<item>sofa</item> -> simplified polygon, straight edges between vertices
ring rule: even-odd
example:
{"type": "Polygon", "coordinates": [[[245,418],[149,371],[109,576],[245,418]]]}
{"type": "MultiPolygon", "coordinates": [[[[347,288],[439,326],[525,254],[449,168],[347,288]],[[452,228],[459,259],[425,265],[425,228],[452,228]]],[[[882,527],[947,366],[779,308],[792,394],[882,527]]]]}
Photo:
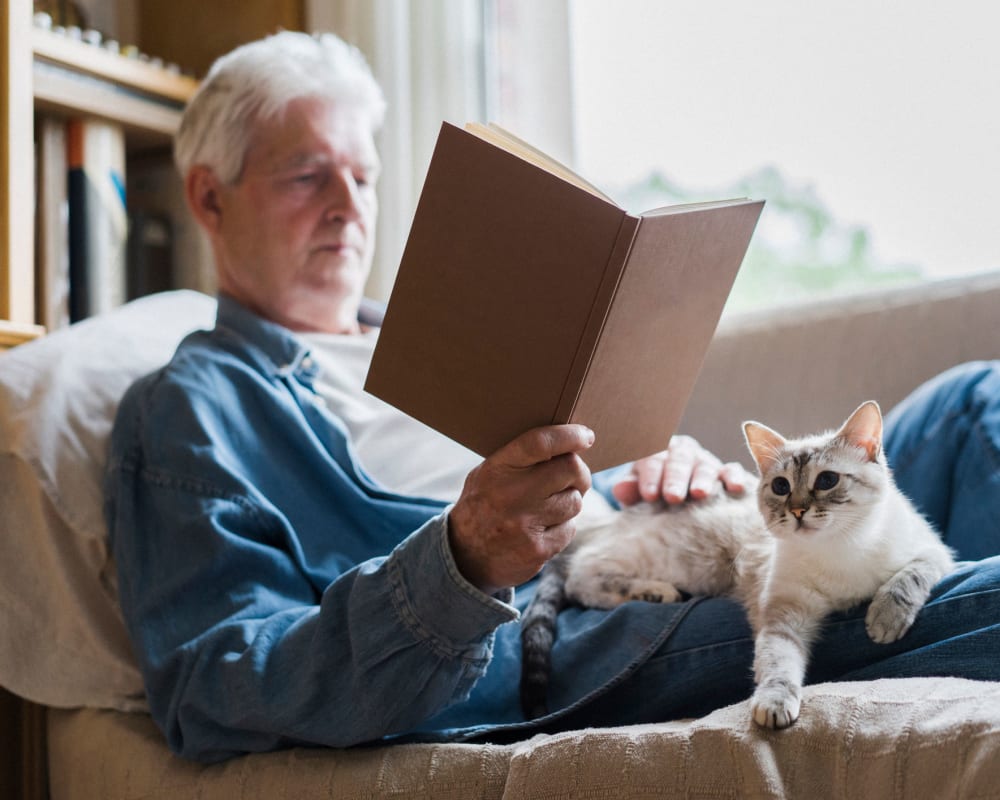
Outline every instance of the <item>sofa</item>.
{"type": "MultiPolygon", "coordinates": [[[[764,731],[753,726],[745,701],[698,719],[546,734],[507,744],[402,744],[339,750],[304,748],[250,755],[207,767],[172,756],[146,711],[140,679],[118,609],[101,508],[100,479],[106,442],[117,400],[131,379],[165,361],[185,331],[211,324],[215,302],[205,295],[183,291],[155,295],[0,355],[0,685],[6,690],[0,708],[6,716],[0,792],[34,798],[247,798],[300,797],[555,798],[1000,797],[1000,685],[954,678],[928,678],[818,684],[806,688],[801,719],[785,731],[764,731]]],[[[831,427],[867,398],[889,408],[923,380],[962,361],[1000,358],[996,318],[1000,303],[1000,274],[989,274],[723,318],[680,427],[728,460],[748,461],[740,435],[740,421],[752,417],[791,434],[831,427]]]]}

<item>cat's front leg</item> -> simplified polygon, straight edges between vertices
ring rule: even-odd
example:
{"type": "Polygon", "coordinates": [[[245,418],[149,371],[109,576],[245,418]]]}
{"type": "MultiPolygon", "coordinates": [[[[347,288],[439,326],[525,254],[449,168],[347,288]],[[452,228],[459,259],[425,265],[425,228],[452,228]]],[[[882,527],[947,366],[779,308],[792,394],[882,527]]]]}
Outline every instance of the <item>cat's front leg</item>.
{"type": "Polygon", "coordinates": [[[762,727],[777,729],[788,727],[799,717],[802,687],[810,645],[817,625],[811,618],[800,613],[765,613],[765,622],[756,639],[754,668],[757,687],[751,700],[751,714],[754,722],[762,727]]]}
{"type": "Polygon", "coordinates": [[[951,556],[942,547],[942,552],[932,551],[919,556],[904,566],[878,589],[869,606],[866,616],[866,629],[870,638],[877,643],[891,643],[901,638],[909,630],[926,601],[933,586],[951,568],[951,556]]]}

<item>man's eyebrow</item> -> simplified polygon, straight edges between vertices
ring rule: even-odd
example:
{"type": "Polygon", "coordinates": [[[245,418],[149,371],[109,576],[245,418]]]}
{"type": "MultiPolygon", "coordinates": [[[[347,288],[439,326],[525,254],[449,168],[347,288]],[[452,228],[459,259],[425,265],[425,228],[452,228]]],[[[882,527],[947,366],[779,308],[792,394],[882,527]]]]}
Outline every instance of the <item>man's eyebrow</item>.
{"type": "MultiPolygon", "coordinates": [[[[332,163],[336,163],[336,159],[325,153],[307,152],[300,152],[292,155],[276,163],[272,171],[277,173],[294,170],[299,168],[332,163]]],[[[355,165],[367,174],[378,173],[381,168],[380,160],[376,158],[362,160],[355,165]]]]}
{"type": "Polygon", "coordinates": [[[331,160],[329,156],[325,154],[310,152],[299,152],[291,155],[278,161],[274,164],[274,171],[277,172],[294,169],[301,167],[324,163],[329,163],[331,160]]]}

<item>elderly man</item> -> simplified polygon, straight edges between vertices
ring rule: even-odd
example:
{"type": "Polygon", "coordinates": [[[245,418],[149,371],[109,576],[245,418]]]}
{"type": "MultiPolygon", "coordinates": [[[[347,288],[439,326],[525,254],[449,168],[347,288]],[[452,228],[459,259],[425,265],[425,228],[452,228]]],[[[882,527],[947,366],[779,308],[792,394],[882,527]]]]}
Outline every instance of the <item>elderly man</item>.
{"type": "MultiPolygon", "coordinates": [[[[188,336],[167,366],[135,384],[120,404],[107,473],[107,514],[118,568],[121,603],[143,672],[153,715],[174,751],[203,761],[301,743],[341,746],[405,736],[461,739],[583,724],[622,723],[694,714],[749,696],[752,643],[743,612],[728,600],[667,604],[629,603],[612,612],[568,609],[554,657],[553,714],[537,723],[525,723],[516,700],[520,653],[516,620],[531,591],[514,592],[572,539],[578,514],[603,503],[579,454],[593,443],[593,433],[579,424],[529,430],[484,461],[361,391],[377,332],[363,313],[362,291],[372,258],[379,163],[373,137],[383,117],[383,97],[359,54],[338,39],[285,32],[238,49],[217,61],[185,113],[175,150],[192,213],[211,239],[220,293],[216,328],[188,336]]],[[[739,491],[750,478],[736,465],[723,465],[691,440],[678,436],[667,453],[639,462],[613,490],[619,501],[699,498],[720,489],[739,491]]],[[[860,670],[877,659],[872,645],[828,667],[831,678],[860,670]]],[[[940,629],[918,623],[899,652],[938,642],[940,629]]],[[[920,671],[905,659],[885,672],[920,671]]]]}

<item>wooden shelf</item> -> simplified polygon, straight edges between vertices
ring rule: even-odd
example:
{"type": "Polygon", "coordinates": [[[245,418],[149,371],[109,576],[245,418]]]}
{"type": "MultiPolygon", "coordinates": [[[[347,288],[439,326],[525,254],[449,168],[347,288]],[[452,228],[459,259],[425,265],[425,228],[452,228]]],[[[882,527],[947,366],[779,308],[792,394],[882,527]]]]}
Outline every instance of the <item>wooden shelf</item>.
{"type": "Polygon", "coordinates": [[[33,169],[31,67],[31,5],[23,2],[5,2],[0,7],[0,318],[22,323],[34,323],[34,226],[30,211],[34,188],[33,169]]]}
{"type": "Polygon", "coordinates": [[[3,320],[0,320],[0,351],[37,338],[45,333],[44,327],[37,325],[22,323],[16,323],[3,320]]]}
{"type": "Polygon", "coordinates": [[[130,156],[148,150],[161,152],[169,148],[185,107],[199,86],[197,81],[153,64],[32,25],[31,4],[16,0],[0,7],[0,350],[43,335],[36,305],[35,215],[31,203],[23,200],[34,195],[33,129],[36,113],[61,117],[94,116],[119,126],[124,131],[130,156]]]}
{"type": "Polygon", "coordinates": [[[36,27],[32,32],[33,65],[32,70],[33,98],[37,109],[69,116],[83,114],[96,116],[122,125],[132,142],[140,146],[169,145],[179,124],[183,107],[197,89],[198,82],[188,77],[175,74],[137,59],[127,57],[36,27]]]}
{"type": "Polygon", "coordinates": [[[33,65],[33,92],[36,109],[54,112],[69,116],[83,114],[92,115],[121,124],[134,139],[151,143],[168,144],[181,119],[181,108],[163,103],[144,95],[126,93],[115,85],[36,60],[33,65]]]}
{"type": "Polygon", "coordinates": [[[173,73],[135,58],[131,58],[39,28],[32,28],[32,46],[34,57],[66,67],[83,74],[106,80],[155,97],[174,101],[181,107],[189,100],[197,88],[199,82],[189,77],[173,73]]]}

